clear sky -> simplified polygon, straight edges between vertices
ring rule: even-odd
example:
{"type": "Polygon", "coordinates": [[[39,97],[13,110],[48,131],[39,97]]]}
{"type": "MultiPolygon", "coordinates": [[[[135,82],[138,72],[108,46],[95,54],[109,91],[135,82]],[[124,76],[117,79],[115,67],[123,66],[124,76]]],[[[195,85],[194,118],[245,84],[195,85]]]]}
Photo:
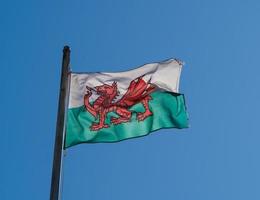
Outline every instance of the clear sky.
{"type": "Polygon", "coordinates": [[[260,1],[256,0],[239,1],[235,0],[127,0],[98,0],[94,1],[84,0],[23,0],[1,1],[0,15],[1,29],[0,33],[1,83],[1,136],[0,195],[2,200],[45,200],[49,198],[58,98],[62,50],[65,43],[71,47],[71,66],[74,71],[110,71],[127,70],[145,63],[163,60],[174,56],[186,62],[181,78],[180,91],[185,94],[190,120],[191,128],[183,130],[172,129],[158,131],[149,136],[113,144],[82,144],[68,150],[64,165],[63,200],[224,200],[260,200],[260,140],[259,121],[260,105],[259,80],[260,66],[259,62],[260,42],[260,1]]]}

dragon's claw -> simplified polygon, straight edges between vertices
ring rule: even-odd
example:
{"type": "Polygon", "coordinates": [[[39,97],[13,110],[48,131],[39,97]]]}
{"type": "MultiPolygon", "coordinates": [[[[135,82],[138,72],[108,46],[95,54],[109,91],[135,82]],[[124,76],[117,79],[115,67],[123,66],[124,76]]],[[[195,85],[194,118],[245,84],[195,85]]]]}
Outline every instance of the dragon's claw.
{"type": "Polygon", "coordinates": [[[137,113],[137,119],[138,121],[142,121],[148,117],[152,115],[152,112],[146,112],[142,113],[137,113]]]}

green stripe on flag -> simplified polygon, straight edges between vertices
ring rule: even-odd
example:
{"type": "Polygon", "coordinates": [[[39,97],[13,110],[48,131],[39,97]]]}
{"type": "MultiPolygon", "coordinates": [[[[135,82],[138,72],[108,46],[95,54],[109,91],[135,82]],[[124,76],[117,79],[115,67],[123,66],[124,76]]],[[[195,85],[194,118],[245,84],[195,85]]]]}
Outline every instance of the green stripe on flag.
{"type": "Polygon", "coordinates": [[[132,117],[130,122],[120,124],[116,125],[110,124],[110,119],[112,116],[117,117],[116,113],[108,113],[106,119],[106,123],[110,125],[110,127],[101,129],[98,131],[91,131],[89,128],[93,122],[99,122],[90,113],[86,111],[85,107],[83,106],[77,108],[73,108],[68,110],[67,121],[66,134],[65,147],[67,148],[80,143],[87,143],[110,142],[117,142],[126,139],[137,137],[144,136],[148,134],[153,131],[163,128],[188,128],[188,116],[186,110],[184,95],[180,94],[173,94],[173,93],[157,91],[151,94],[153,99],[149,101],[150,110],[154,113],[143,121],[138,122],[136,119],[136,112],[144,112],[144,108],[141,103],[137,104],[130,108],[131,111],[133,111],[132,117]]]}

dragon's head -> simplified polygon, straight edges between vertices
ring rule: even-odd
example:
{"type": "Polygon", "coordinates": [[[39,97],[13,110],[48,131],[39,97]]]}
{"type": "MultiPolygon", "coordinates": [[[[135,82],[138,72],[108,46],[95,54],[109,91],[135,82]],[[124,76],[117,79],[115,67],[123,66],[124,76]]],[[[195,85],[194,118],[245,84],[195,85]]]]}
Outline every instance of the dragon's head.
{"type": "Polygon", "coordinates": [[[100,86],[96,86],[95,89],[98,95],[105,96],[115,97],[117,94],[117,83],[114,81],[112,85],[105,84],[100,86]]]}

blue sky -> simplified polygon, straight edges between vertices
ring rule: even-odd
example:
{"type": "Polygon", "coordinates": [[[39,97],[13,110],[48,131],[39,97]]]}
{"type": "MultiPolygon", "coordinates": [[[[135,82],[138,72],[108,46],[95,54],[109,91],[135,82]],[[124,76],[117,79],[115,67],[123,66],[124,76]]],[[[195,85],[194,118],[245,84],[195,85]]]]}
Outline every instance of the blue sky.
{"type": "Polygon", "coordinates": [[[180,89],[185,95],[190,118],[191,128],[183,130],[161,130],[149,136],[113,144],[78,145],[68,150],[64,163],[63,200],[77,199],[106,200],[156,200],[160,199],[167,200],[260,200],[260,162],[259,158],[260,146],[259,115],[260,111],[259,100],[259,56],[260,48],[259,37],[260,33],[259,18],[260,2],[256,0],[241,1],[179,0],[132,0],[126,1],[118,0],[110,1],[101,0],[93,1],[73,0],[42,1],[30,0],[2,1],[0,15],[1,29],[0,33],[1,81],[1,139],[0,192],[2,200],[44,200],[49,198],[58,97],[62,48],[66,44],[71,46],[71,66],[74,71],[111,71],[126,70],[142,64],[174,57],[182,59],[186,64],[183,70],[180,89]]]}

